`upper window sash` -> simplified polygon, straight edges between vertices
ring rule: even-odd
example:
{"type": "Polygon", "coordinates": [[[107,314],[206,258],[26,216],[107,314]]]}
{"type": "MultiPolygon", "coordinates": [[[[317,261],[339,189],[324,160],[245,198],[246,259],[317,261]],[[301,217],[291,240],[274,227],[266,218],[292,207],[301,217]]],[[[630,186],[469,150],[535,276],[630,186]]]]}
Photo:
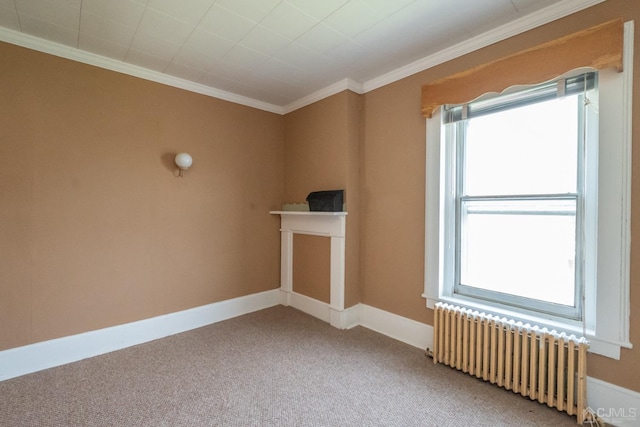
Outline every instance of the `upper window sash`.
{"type": "Polygon", "coordinates": [[[499,93],[512,86],[534,84],[550,80],[570,70],[587,67],[599,70],[614,68],[620,73],[624,67],[631,66],[630,61],[623,64],[624,35],[622,19],[616,19],[524,50],[496,60],[429,83],[422,86],[422,112],[425,117],[431,117],[434,111],[442,105],[464,103],[486,93],[495,92],[499,93]]]}
{"type": "Polygon", "coordinates": [[[485,115],[507,110],[531,104],[565,96],[582,93],[595,88],[597,83],[597,72],[588,72],[572,77],[549,82],[530,88],[502,95],[458,105],[445,105],[443,116],[443,122],[448,124],[485,115]]]}

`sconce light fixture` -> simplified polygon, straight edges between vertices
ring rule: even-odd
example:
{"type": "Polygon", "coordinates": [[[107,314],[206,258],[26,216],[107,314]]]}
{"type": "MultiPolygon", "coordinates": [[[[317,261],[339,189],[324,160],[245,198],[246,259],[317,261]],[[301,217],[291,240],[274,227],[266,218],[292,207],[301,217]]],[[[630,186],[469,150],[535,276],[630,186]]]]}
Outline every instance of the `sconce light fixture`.
{"type": "Polygon", "coordinates": [[[179,176],[183,178],[183,173],[191,167],[193,163],[193,160],[190,154],[182,152],[184,153],[180,153],[175,156],[175,162],[177,166],[179,169],[179,176]]]}

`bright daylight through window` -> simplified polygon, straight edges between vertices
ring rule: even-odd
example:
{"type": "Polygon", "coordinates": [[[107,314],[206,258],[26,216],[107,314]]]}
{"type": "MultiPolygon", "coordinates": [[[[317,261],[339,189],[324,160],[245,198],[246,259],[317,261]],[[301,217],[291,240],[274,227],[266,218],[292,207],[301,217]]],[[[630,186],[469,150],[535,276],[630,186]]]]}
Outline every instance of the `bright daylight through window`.
{"type": "MultiPolygon", "coordinates": [[[[632,138],[633,22],[624,23],[621,64],[575,66],[549,82],[526,86],[513,86],[517,80],[543,82],[545,67],[528,68],[528,57],[540,52],[553,62],[557,48],[564,52],[565,42],[518,54],[423,86],[423,113],[426,118],[425,294],[427,308],[433,308],[438,301],[589,339],[591,352],[618,359],[622,348],[629,348],[629,290],[632,138]]],[[[576,42],[576,48],[587,56],[575,62],[589,63],[590,46],[576,42]]]]}
{"type": "Polygon", "coordinates": [[[588,132],[590,120],[597,120],[596,114],[588,114],[588,109],[596,111],[595,72],[482,101],[445,109],[446,134],[454,173],[450,174],[455,214],[454,293],[576,319],[581,317],[581,301],[587,232],[586,192],[587,172],[593,171],[586,162],[586,142],[594,146],[597,132],[588,132]]]}

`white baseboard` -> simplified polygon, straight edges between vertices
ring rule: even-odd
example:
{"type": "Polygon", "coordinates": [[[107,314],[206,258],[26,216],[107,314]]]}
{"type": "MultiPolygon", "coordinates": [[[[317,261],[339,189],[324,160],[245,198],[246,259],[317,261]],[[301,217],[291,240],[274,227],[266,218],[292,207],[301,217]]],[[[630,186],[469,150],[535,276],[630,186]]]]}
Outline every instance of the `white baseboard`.
{"type": "Polygon", "coordinates": [[[587,401],[591,410],[609,425],[624,427],[640,426],[640,393],[591,377],[587,377],[587,401]]]}
{"type": "Polygon", "coordinates": [[[341,315],[340,322],[342,326],[343,324],[343,329],[350,329],[360,325],[361,313],[361,308],[362,304],[358,304],[346,309],[339,314],[341,315]]]}
{"type": "Polygon", "coordinates": [[[330,308],[329,304],[295,292],[288,292],[288,305],[325,322],[330,323],[331,317],[330,308]]]}
{"type": "Polygon", "coordinates": [[[204,326],[238,316],[274,306],[279,304],[279,289],[276,289],[206,305],[182,311],[98,330],[1,351],[0,352],[0,381],[103,354],[204,326]]]}
{"type": "MultiPolygon", "coordinates": [[[[359,325],[421,349],[433,348],[433,327],[365,304],[359,304],[340,312],[331,309],[330,305],[294,292],[284,294],[280,289],[276,289],[126,324],[6,350],[0,352],[0,381],[95,356],[161,338],[281,304],[291,306],[326,322],[331,322],[331,316],[338,314],[340,327],[346,329],[359,325]]],[[[587,383],[589,407],[601,418],[610,424],[622,427],[640,426],[640,393],[623,388],[588,376],[587,383]]]]}
{"type": "Polygon", "coordinates": [[[406,318],[398,315],[363,304],[360,304],[360,325],[367,328],[413,346],[424,350],[428,347],[432,346],[433,336],[433,327],[429,325],[406,318]]]}
{"type": "Polygon", "coordinates": [[[329,304],[301,294],[295,292],[281,291],[280,297],[281,305],[290,306],[330,324],[340,329],[349,329],[359,325],[359,320],[360,304],[343,310],[339,310],[332,308],[329,304]]]}
{"type": "MultiPolygon", "coordinates": [[[[591,410],[609,425],[624,427],[640,426],[640,393],[591,377],[587,377],[587,401],[591,410]]],[[[433,348],[433,326],[414,321],[364,304],[360,304],[360,325],[421,349],[433,348]]]]}

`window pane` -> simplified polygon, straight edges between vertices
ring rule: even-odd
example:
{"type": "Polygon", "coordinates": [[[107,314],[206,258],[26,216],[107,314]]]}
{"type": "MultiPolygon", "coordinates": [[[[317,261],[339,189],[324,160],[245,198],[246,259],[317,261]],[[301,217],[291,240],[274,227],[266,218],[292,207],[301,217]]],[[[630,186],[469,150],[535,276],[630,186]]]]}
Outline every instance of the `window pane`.
{"type": "Polygon", "coordinates": [[[460,262],[461,283],[464,285],[569,306],[574,306],[575,278],[575,215],[565,215],[482,214],[471,214],[463,216],[460,262]]]}
{"type": "Polygon", "coordinates": [[[471,119],[467,123],[467,131],[465,147],[464,182],[464,194],[469,195],[499,195],[575,193],[577,176],[578,118],[578,95],[534,104],[471,119]]]}

